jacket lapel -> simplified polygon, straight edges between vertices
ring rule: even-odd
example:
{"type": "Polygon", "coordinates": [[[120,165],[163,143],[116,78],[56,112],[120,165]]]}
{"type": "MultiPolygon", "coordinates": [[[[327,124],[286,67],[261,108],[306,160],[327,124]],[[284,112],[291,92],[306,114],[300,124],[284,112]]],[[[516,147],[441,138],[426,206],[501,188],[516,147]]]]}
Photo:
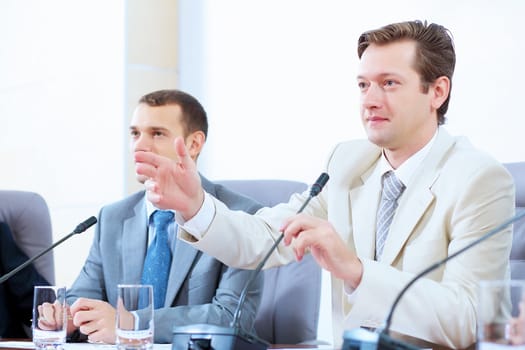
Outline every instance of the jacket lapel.
{"type": "MultiPolygon", "coordinates": [[[[195,261],[199,255],[199,251],[183,241],[176,238],[174,253],[172,258],[165,302],[165,306],[168,307],[173,305],[176,297],[180,290],[195,261]]],[[[215,185],[201,175],[201,182],[205,191],[214,196],[216,196],[215,185]]],[[[178,232],[175,233],[175,237],[178,237],[178,232]]],[[[179,229],[177,225],[176,231],[179,229]]]]}
{"type": "Polygon", "coordinates": [[[193,265],[199,251],[189,245],[181,240],[177,240],[171,264],[166,296],[165,303],[166,307],[172,306],[176,297],[193,265]]]}
{"type": "Polygon", "coordinates": [[[375,239],[376,207],[373,203],[378,203],[381,190],[381,185],[380,181],[376,181],[370,180],[377,177],[371,176],[378,168],[374,166],[361,176],[364,185],[355,188],[350,191],[350,200],[353,209],[352,214],[352,220],[354,228],[354,238],[356,253],[359,257],[374,259],[375,251],[375,239]]]}
{"type": "Polygon", "coordinates": [[[443,159],[456,141],[441,127],[432,149],[414,174],[412,179],[404,194],[400,198],[396,212],[391,225],[391,229],[386,240],[381,261],[387,264],[392,264],[403,248],[407,240],[413,232],[417,224],[428,210],[435,198],[431,188],[440,175],[440,165],[443,159]]]}
{"type": "Polygon", "coordinates": [[[123,277],[122,283],[140,283],[146,250],[148,235],[148,226],[145,201],[145,197],[142,195],[142,199],[138,201],[136,205],[130,210],[130,216],[124,220],[122,228],[122,255],[123,277]]]}
{"type": "Polygon", "coordinates": [[[331,159],[337,160],[328,164],[328,171],[331,178],[327,187],[327,194],[321,193],[321,196],[326,196],[327,204],[330,209],[328,213],[328,219],[347,244],[349,249],[356,252],[359,257],[372,257],[375,245],[375,207],[376,201],[374,197],[379,190],[370,184],[369,178],[375,168],[378,160],[381,155],[381,149],[368,141],[359,140],[341,143],[332,151],[331,159]]]}
{"type": "Polygon", "coordinates": [[[412,233],[416,225],[427,211],[428,208],[433,201],[434,197],[430,189],[433,182],[426,182],[430,179],[426,181],[420,181],[417,185],[412,183],[409,191],[408,187],[404,196],[400,200],[392,222],[390,231],[388,234],[381,259],[381,261],[387,264],[392,264],[399,253],[402,249],[406,241],[412,233]],[[405,198],[410,198],[410,200],[405,200],[405,198]]]}

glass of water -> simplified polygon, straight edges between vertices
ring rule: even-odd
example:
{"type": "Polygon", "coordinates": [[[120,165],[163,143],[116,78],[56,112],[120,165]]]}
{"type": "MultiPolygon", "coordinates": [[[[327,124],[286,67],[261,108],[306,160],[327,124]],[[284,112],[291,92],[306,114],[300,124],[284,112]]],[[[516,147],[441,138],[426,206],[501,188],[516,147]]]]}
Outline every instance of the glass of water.
{"type": "Polygon", "coordinates": [[[481,281],[479,288],[478,323],[478,337],[477,341],[479,350],[512,349],[521,349],[525,348],[525,280],[501,280],[499,281],[481,281]]]}
{"type": "Polygon", "coordinates": [[[34,286],[34,292],[32,326],[32,332],[33,342],[36,348],[41,350],[58,349],[62,349],[66,339],[67,322],[66,301],[66,287],[48,286],[34,286]]]}
{"type": "Polygon", "coordinates": [[[154,324],[154,315],[153,290],[151,285],[118,285],[118,295],[116,319],[116,334],[117,336],[116,343],[119,350],[144,350],[153,348],[154,324]]]}

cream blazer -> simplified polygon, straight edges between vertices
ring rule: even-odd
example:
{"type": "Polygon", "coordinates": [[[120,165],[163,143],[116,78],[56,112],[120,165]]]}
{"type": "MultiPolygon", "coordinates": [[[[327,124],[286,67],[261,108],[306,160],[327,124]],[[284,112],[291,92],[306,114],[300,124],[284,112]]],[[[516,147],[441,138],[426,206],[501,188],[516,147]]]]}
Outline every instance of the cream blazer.
{"type": "MultiPolygon", "coordinates": [[[[466,139],[453,137],[441,128],[429,153],[414,175],[401,198],[386,241],[381,262],[374,261],[376,212],[380,197],[381,185],[373,175],[382,150],[366,140],[344,142],[336,146],[328,158],[326,170],[331,178],[322,193],[311,201],[304,212],[328,220],[361,260],[364,268],[361,284],[349,297],[342,281],[332,276],[332,311],[335,346],[342,344],[343,330],[361,326],[378,327],[382,325],[397,294],[415,275],[437,261],[460,249],[514,215],[514,187],[512,177],[499,162],[474,148],[466,139]]],[[[512,240],[512,231],[510,227],[461,255],[412,285],[399,304],[393,317],[392,330],[452,348],[464,348],[475,342],[476,322],[477,285],[480,280],[509,278],[508,262],[512,240]]],[[[241,212],[229,211],[221,202],[214,200],[216,214],[210,226],[199,241],[181,228],[180,237],[199,249],[234,267],[253,269],[264,256],[279,235],[278,230],[284,219],[294,214],[308,196],[308,192],[293,195],[288,203],[261,209],[253,216],[241,212]]],[[[270,258],[265,268],[285,264],[294,260],[293,250],[281,244],[278,249],[270,258]]]]}

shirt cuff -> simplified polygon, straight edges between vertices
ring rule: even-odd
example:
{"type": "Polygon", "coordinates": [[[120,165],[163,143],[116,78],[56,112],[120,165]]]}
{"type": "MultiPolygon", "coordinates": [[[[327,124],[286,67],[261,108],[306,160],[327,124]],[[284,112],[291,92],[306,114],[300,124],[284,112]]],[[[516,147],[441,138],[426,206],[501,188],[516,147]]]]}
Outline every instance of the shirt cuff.
{"type": "Polygon", "coordinates": [[[177,212],[175,217],[178,225],[182,228],[188,233],[192,235],[195,239],[200,240],[208,229],[215,215],[215,206],[211,197],[212,196],[205,192],[204,195],[204,200],[203,204],[200,209],[194,217],[187,221],[185,221],[177,212]]]}
{"type": "Polygon", "coordinates": [[[344,285],[344,292],[346,296],[349,303],[354,304],[355,301],[357,297],[359,288],[352,288],[345,280],[344,285]]]}

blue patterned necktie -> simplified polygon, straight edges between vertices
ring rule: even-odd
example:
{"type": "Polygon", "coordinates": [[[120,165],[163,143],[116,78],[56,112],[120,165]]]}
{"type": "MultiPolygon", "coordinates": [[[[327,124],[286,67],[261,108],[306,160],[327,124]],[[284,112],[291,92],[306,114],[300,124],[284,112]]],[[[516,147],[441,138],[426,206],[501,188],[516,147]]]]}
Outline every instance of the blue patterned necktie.
{"type": "Polygon", "coordinates": [[[378,261],[380,260],[389,230],[397,205],[397,201],[403,192],[405,188],[403,184],[395,175],[393,171],[388,171],[383,176],[383,188],[381,198],[381,200],[377,214],[376,223],[376,249],[375,254],[378,261]]]}
{"type": "Polygon", "coordinates": [[[155,237],[148,249],[144,264],[144,267],[141,282],[143,284],[150,284],[153,286],[154,301],[154,309],[162,308],[164,305],[172,256],[168,241],[168,225],[173,219],[174,213],[170,211],[166,211],[156,210],[153,214],[153,221],[155,229],[155,237]]]}

